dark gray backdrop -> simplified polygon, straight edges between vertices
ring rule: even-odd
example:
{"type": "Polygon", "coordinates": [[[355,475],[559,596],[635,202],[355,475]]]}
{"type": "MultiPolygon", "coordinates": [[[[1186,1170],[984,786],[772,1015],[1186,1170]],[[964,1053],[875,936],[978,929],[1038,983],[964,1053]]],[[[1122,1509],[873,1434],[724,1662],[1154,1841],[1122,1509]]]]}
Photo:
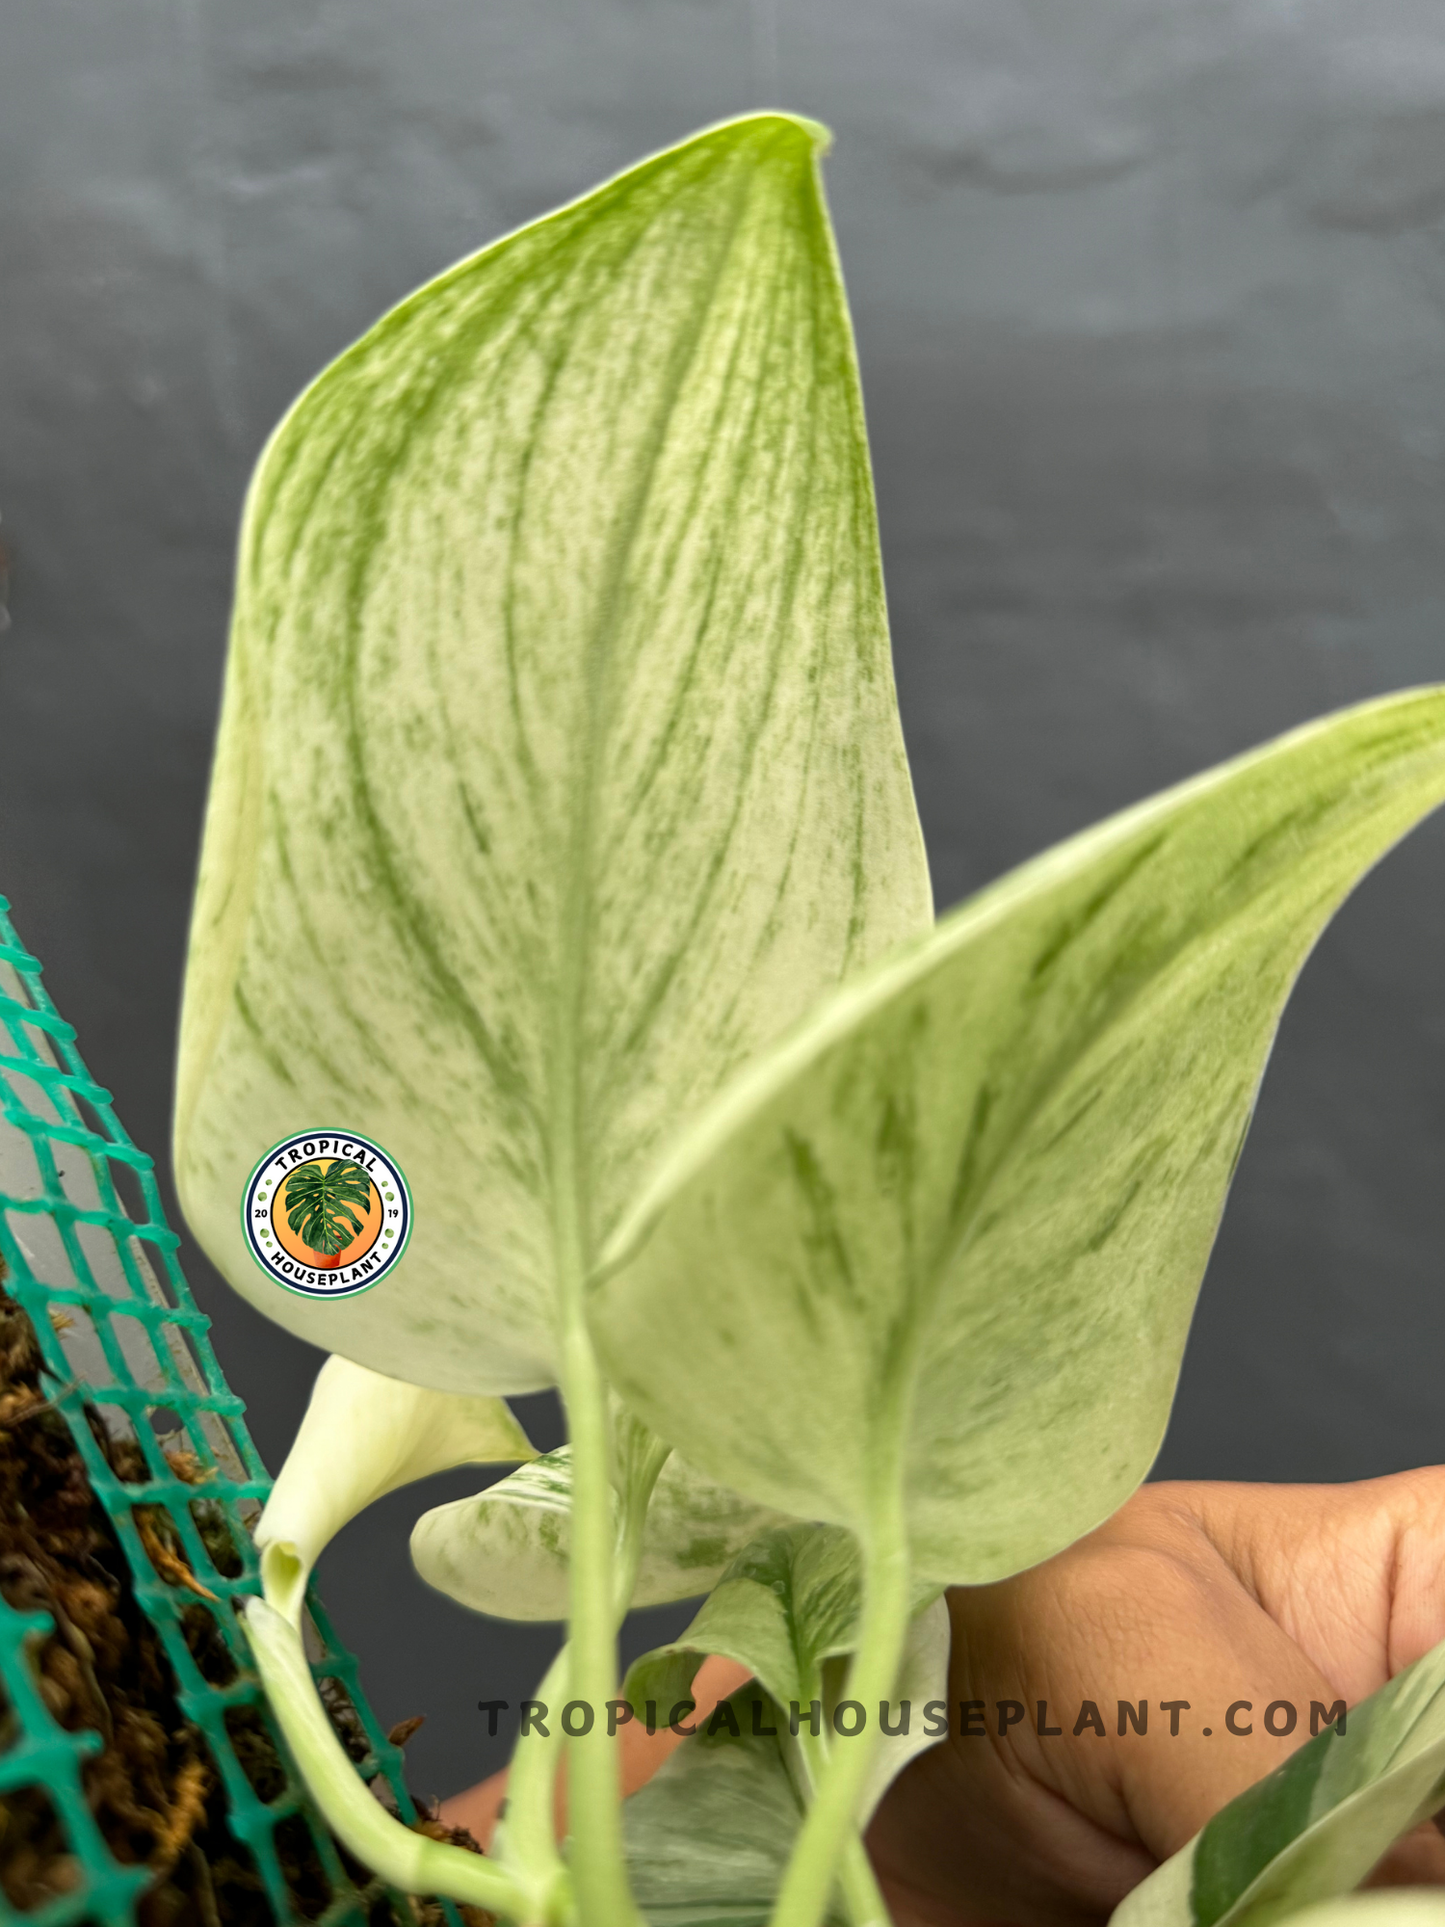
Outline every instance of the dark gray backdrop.
{"type": "MultiPolygon", "coordinates": [[[[0,888],[136,1140],[165,1159],[179,969],[223,650],[233,531],[250,462],[293,391],[393,300],[451,260],[701,123],[761,104],[796,106],[836,129],[828,180],[855,309],[875,452],[903,709],[941,905],[1093,818],[1319,711],[1445,671],[1445,24],[1426,0],[735,0],[0,0],[0,505],[12,624],[0,640],[0,888]]],[[[1353,1478],[1444,1457],[1445,822],[1435,822],[1361,890],[1311,964],[1285,1027],[1203,1297],[1161,1471],[1242,1478],[1353,1478]]],[[[447,1791],[500,1761],[472,1704],[525,1691],[552,1642],[469,1619],[412,1579],[402,1549],[420,1497],[400,1494],[350,1530],[323,1564],[324,1587],[384,1719],[430,1713],[412,1752],[421,1785],[447,1791]]],[[[188,1269],[268,1462],[279,1464],[316,1358],[231,1296],[192,1249],[188,1269]]],[[[433,1482],[432,1501],[476,1485],[461,1475],[433,1482]]]]}

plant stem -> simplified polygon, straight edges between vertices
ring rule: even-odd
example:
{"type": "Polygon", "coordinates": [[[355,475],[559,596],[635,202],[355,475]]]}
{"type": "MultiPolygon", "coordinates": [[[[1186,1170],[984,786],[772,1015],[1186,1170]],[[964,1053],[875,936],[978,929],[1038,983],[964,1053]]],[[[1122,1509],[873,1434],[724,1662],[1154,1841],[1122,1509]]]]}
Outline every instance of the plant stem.
{"type": "Polygon", "coordinates": [[[573,1453],[573,1487],[570,1580],[570,1693],[594,1712],[588,1732],[568,1737],[569,1856],[580,1914],[589,1927],[633,1927],[640,1919],[632,1899],[624,1862],[617,1746],[601,1713],[616,1686],[616,1607],[613,1570],[614,1526],[606,1394],[586,1328],[580,1297],[580,1266],[576,1303],[565,1312],[562,1386],[573,1453]]]}
{"type": "MultiPolygon", "coordinates": [[[[906,1640],[910,1600],[908,1552],[901,1491],[901,1452],[894,1451],[891,1466],[875,1482],[868,1529],[862,1536],[864,1599],[858,1646],[849,1673],[849,1693],[876,1714],[878,1704],[891,1697],[906,1640]]],[[[816,1800],[806,1817],[774,1908],[771,1927],[817,1927],[826,1909],[834,1880],[846,1858],[849,1839],[857,1840],[855,1816],[878,1734],[876,1726],[870,1726],[867,1736],[829,1753],[818,1776],[816,1800]]]]}
{"type": "Polygon", "coordinates": [[[512,1874],[481,1855],[430,1839],[402,1824],[380,1805],[347,1757],[324,1709],[303,1648],[301,1631],[261,1599],[248,1600],[243,1622],[271,1708],[306,1783],[329,1825],[346,1847],[386,1882],[408,1894],[438,1894],[475,1905],[522,1923],[538,1918],[533,1896],[512,1874]]]}
{"type": "Polygon", "coordinates": [[[554,1788],[563,1738],[558,1720],[562,1693],[570,1673],[570,1652],[565,1642],[536,1689],[536,1698],[550,1709],[547,1733],[532,1731],[518,1738],[509,1768],[506,1805],[493,1850],[500,1864],[515,1869],[535,1889],[554,1895],[566,1872],[557,1844],[554,1801],[554,1788]]]}
{"type": "MultiPolygon", "coordinates": [[[[507,1800],[494,1851],[501,1864],[514,1867],[532,1887],[554,1892],[566,1869],[556,1843],[555,1784],[560,1764],[563,1736],[559,1721],[562,1699],[571,1677],[572,1658],[565,1642],[536,1690],[536,1698],[549,1708],[550,1724],[545,1734],[534,1729],[519,1737],[509,1770],[507,1800]]],[[[614,1628],[624,1619],[634,1590],[650,1498],[658,1475],[672,1448],[646,1433],[637,1420],[631,1420],[630,1451],[623,1469],[624,1489],[620,1496],[616,1534],[614,1628]]]]}
{"type": "Polygon", "coordinates": [[[658,1477],[672,1449],[629,1415],[627,1423],[629,1449],[620,1470],[621,1484],[616,1544],[617,1555],[614,1573],[615,1599],[615,1626],[619,1631],[629,1609],[636,1586],[649,1507],[658,1477]]]}
{"type": "MultiPolygon", "coordinates": [[[[851,1927],[891,1927],[891,1918],[869,1860],[863,1838],[855,1825],[850,1827],[838,1873],[838,1883],[851,1927]]],[[[805,1808],[811,1808],[832,1751],[822,1733],[814,1737],[810,1728],[801,1728],[796,1738],[784,1737],[792,1778],[805,1808]]],[[[810,1699],[819,1695],[820,1686],[811,1684],[804,1688],[810,1699]]]]}
{"type": "Polygon", "coordinates": [[[878,1883],[862,1837],[855,1827],[849,1830],[838,1878],[851,1927],[892,1927],[891,1916],[878,1883]]]}

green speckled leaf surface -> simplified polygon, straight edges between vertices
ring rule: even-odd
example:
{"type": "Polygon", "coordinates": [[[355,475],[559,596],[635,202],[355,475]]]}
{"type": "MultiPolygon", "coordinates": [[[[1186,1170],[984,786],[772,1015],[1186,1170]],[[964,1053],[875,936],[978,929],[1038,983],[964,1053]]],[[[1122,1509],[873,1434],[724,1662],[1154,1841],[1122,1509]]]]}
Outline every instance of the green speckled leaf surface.
{"type": "MultiPolygon", "coordinates": [[[[765,1927],[802,1819],[802,1804],[771,1730],[787,1732],[787,1715],[753,1684],[741,1688],[728,1702],[739,1730],[735,1735],[716,1721],[710,1734],[705,1726],[674,1753],[654,1778],[624,1804],[624,1828],[634,1893],[649,1927],[765,1927]]],[[[837,1927],[846,1917],[841,1908],[828,1915],[828,1927],[837,1927]]]]}
{"type": "Polygon", "coordinates": [[[584,1272],[678,1124],[827,987],[930,919],[929,888],[893,695],[869,469],[851,335],[816,166],[820,129],[771,114],[707,131],[456,267],[401,304],[306,390],[266,447],[247,501],[222,718],[186,977],[175,1153],[188,1221],[234,1287],[304,1337],[381,1371],[465,1393],[531,1390],[557,1378],[557,1271],[584,1272]],[[414,1195],[415,1229],[404,1261],[372,1292],[329,1303],[277,1292],[245,1253],[236,1216],[249,1168],[283,1134],[328,1126],[366,1131],[402,1164],[414,1195]]]}
{"type": "Polygon", "coordinates": [[[697,1669],[708,1654],[721,1654],[745,1664],[773,1698],[784,1705],[820,1695],[823,1660],[851,1651],[856,1642],[861,1586],[858,1552],[851,1535],[842,1529],[793,1523],[775,1528],[740,1550],[678,1640],[647,1653],[631,1666],[623,1690],[636,1709],[650,1698],[669,1706],[688,1695],[697,1669]]]}
{"type": "Polygon", "coordinates": [[[1445,793],[1445,692],[1426,689],[1340,713],[1122,814],[1032,862],[942,921],[933,936],[833,996],[810,1021],[738,1080],[695,1125],[616,1237],[589,1309],[601,1357],[626,1403],[700,1468],[781,1510],[865,1529],[876,1512],[878,1465],[895,1451],[915,1573],[938,1582],[989,1581],[1039,1561],[1112,1512],[1145,1475],[1164,1431],[1194,1302],[1280,1014],[1303,959],[1348,889],[1445,793]],[[747,1398],[693,1398],[681,1367],[685,1355],[708,1357],[718,1384],[748,1383],[747,1398]]]}
{"type": "MultiPolygon", "coordinates": [[[[560,1620],[567,1616],[572,1497],[572,1449],[565,1445],[532,1461],[474,1497],[432,1508],[419,1519],[411,1538],[412,1563],[427,1583],[474,1610],[515,1620],[560,1620]]],[[[696,1473],[674,1453],[667,1458],[652,1491],[631,1605],[645,1607],[699,1595],[714,1585],[727,1564],[753,1537],[777,1523],[777,1514],[696,1473]]]]}
{"type": "MultiPolygon", "coordinates": [[[[850,1534],[838,1528],[793,1522],[773,1527],[737,1555],[679,1638],[640,1657],[629,1669],[623,1690],[636,1711],[643,1711],[648,1700],[668,1710],[689,1696],[696,1673],[707,1655],[723,1655],[746,1665],[757,1682],[782,1707],[819,1700],[829,1724],[838,1701],[847,1697],[848,1659],[857,1644],[862,1582],[858,1549],[850,1534]]],[[[887,1787],[908,1762],[942,1735],[933,1731],[941,1717],[946,1726],[950,1628],[946,1602],[929,1588],[917,1603],[890,1703],[889,1727],[877,1748],[858,1815],[864,1825],[887,1787]]],[[[877,1722],[877,1707],[865,1708],[869,1724],[877,1722]]]]}

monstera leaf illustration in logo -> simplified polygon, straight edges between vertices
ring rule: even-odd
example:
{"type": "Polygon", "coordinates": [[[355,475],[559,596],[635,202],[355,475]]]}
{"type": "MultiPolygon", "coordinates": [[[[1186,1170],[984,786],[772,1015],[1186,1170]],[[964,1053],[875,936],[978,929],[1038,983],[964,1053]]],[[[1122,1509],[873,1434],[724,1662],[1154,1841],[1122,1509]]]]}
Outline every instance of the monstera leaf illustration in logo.
{"type": "Polygon", "coordinates": [[[336,1159],[325,1165],[316,1161],[300,1164],[286,1177],[285,1202],[289,1227],[309,1249],[321,1255],[318,1262],[324,1266],[335,1266],[339,1253],[362,1232],[371,1201],[371,1181],[365,1170],[352,1160],[336,1159]]]}

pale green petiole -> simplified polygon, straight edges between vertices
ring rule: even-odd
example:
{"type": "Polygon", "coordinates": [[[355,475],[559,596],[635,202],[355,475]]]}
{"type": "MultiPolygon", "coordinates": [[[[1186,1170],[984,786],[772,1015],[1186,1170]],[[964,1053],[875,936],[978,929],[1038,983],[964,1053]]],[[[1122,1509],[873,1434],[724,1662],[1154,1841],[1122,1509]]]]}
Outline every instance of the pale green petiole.
{"type": "MultiPolygon", "coordinates": [[[[806,1816],[773,1911],[772,1927],[817,1927],[825,1912],[834,1881],[840,1872],[853,1885],[848,1904],[881,1905],[869,1874],[870,1895],[859,1892],[860,1868],[849,1857],[850,1842],[858,1843],[856,1821],[879,1735],[870,1725],[866,1736],[828,1753],[817,1776],[815,1799],[806,1816]]],[[[878,1479],[870,1528],[862,1536],[864,1595],[858,1645],[849,1673],[849,1694],[869,1708],[892,1696],[907,1637],[911,1603],[907,1540],[895,1457],[892,1477],[878,1479]]]]}
{"type": "MultiPolygon", "coordinates": [[[[564,1644],[537,1689],[535,1697],[549,1707],[551,1715],[545,1735],[535,1730],[519,1738],[509,1771],[506,1813],[499,1827],[495,1850],[505,1863],[513,1861],[535,1876],[550,1870],[559,1875],[564,1867],[555,1845],[554,1790],[563,1737],[559,1721],[563,1691],[572,1677],[571,1646],[564,1644]]],[[[634,1588],[651,1494],[671,1449],[625,1413],[620,1415],[615,1429],[616,1483],[620,1497],[617,1519],[613,1635],[627,1611],[634,1588]]]]}
{"type": "MultiPolygon", "coordinates": [[[[891,1917],[873,1871],[860,1831],[855,1824],[850,1828],[838,1870],[838,1886],[851,1927],[891,1927],[891,1917]]],[[[832,1752],[822,1733],[814,1735],[809,1724],[803,1724],[798,1734],[785,1740],[785,1754],[791,1775],[805,1808],[810,1808],[832,1752]]],[[[803,1693],[808,1701],[821,1697],[821,1681],[804,1681],[803,1693]]]]}
{"type": "Polygon", "coordinates": [[[631,1893],[624,1857],[616,1739],[596,1714],[615,1690],[617,1676],[614,1517],[609,1468],[611,1442],[606,1392],[579,1309],[564,1339],[563,1391],[574,1458],[573,1530],[568,1654],[571,1697],[595,1710],[589,1731],[568,1739],[569,1860],[582,1919],[612,1927],[631,1927],[640,1920],[631,1893]]]}
{"type": "Polygon", "coordinates": [[[565,1878],[565,1866],[557,1846],[554,1813],[554,1787],[561,1755],[562,1733],[557,1718],[562,1689],[570,1673],[569,1649],[564,1643],[539,1685],[535,1696],[552,1711],[545,1734],[532,1729],[518,1739],[509,1768],[505,1811],[499,1822],[492,1852],[504,1866],[515,1866],[535,1885],[548,1887],[554,1901],[565,1878]]]}
{"type": "Polygon", "coordinates": [[[633,1600],[651,1499],[659,1477],[673,1449],[619,1406],[613,1423],[615,1465],[614,1480],[619,1496],[615,1585],[615,1623],[619,1628],[633,1600]]]}
{"type": "Polygon", "coordinates": [[[876,1878],[862,1837],[855,1827],[850,1832],[845,1844],[839,1872],[839,1884],[851,1927],[892,1927],[890,1914],[876,1878]]]}
{"type": "Polygon", "coordinates": [[[853,1927],[891,1927],[891,1917],[875,1876],[862,1838],[855,1828],[845,1845],[839,1879],[845,1905],[853,1927]]]}
{"type": "Polygon", "coordinates": [[[545,1918],[540,1900],[507,1871],[476,1853],[425,1838],[387,1813],[361,1780],[333,1730],[306,1659],[299,1629],[261,1599],[251,1599],[246,1605],[243,1622],[270,1705],[306,1783],[341,1842],[384,1881],[408,1893],[440,1895],[479,1906],[522,1923],[545,1918]]]}
{"type": "MultiPolygon", "coordinates": [[[[320,1370],[306,1414],[257,1527],[264,1601],[253,1601],[247,1625],[268,1691],[279,1670],[294,1681],[294,1691],[273,1701],[300,1765],[328,1820],[350,1845],[349,1824],[367,1835],[355,1851],[387,1879],[392,1865],[408,1866],[420,1845],[453,1854],[464,1879],[476,1857],[426,1840],[391,1820],[368,1793],[332,1736],[306,1665],[300,1631],[308,1577],[323,1548],[340,1528],[379,1496],[426,1475],[462,1463],[513,1462],[536,1454],[502,1399],[434,1392],[382,1376],[341,1357],[331,1357],[320,1370]],[[324,1763],[324,1778],[312,1780],[312,1759],[324,1763]],[[300,1722],[301,1738],[292,1735],[292,1720],[300,1722]]],[[[538,1920],[548,1918],[540,1897],[550,1898],[562,1865],[549,1836],[551,1858],[518,1869],[538,1920]]],[[[394,1882],[412,1892],[434,1890],[399,1872],[394,1882]]],[[[436,1886],[456,1899],[474,1897],[462,1889],[436,1886]]]]}

